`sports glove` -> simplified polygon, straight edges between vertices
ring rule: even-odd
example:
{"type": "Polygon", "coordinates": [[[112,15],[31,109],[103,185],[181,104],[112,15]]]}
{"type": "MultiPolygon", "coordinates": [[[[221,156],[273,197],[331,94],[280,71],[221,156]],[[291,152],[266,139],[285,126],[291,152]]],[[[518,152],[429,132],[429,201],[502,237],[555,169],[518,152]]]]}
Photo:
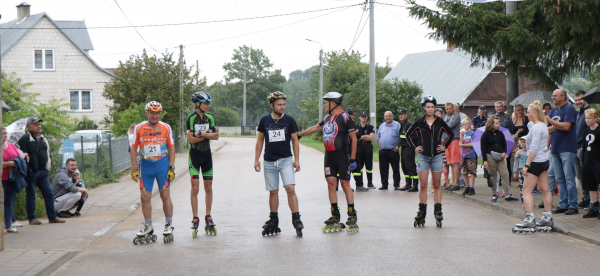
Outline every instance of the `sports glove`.
{"type": "Polygon", "coordinates": [[[353,170],[357,168],[357,165],[355,160],[354,159],[350,159],[349,162],[350,169],[353,170]]]}
{"type": "Polygon", "coordinates": [[[167,174],[167,178],[169,181],[173,181],[175,177],[174,167],[170,167],[168,172],[167,174]]]}
{"type": "Polygon", "coordinates": [[[131,175],[131,177],[133,181],[138,182],[139,180],[140,174],[139,176],[139,171],[137,170],[132,170],[131,175]]]}

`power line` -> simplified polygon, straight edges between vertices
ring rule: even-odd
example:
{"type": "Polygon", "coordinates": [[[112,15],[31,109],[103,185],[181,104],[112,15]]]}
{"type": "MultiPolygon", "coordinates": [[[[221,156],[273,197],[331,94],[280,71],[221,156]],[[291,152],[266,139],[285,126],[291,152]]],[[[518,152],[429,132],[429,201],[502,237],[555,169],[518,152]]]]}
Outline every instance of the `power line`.
{"type": "MultiPolygon", "coordinates": [[[[342,6],[338,7],[315,10],[283,14],[263,16],[232,19],[216,20],[207,21],[191,22],[178,23],[156,24],[139,25],[121,26],[112,26],[82,27],[76,27],[60,28],[63,29],[107,29],[130,28],[136,28],[157,27],[178,26],[187,25],[208,24],[213,23],[232,22],[237,21],[252,20],[285,16],[319,12],[323,11],[344,9],[356,6],[362,5],[364,4],[354,4],[352,5],[342,6]]],[[[56,28],[42,27],[32,27],[31,29],[54,29],[56,28]]],[[[20,29],[17,27],[12,27],[10,28],[0,28],[1,29],[20,29]]]]}
{"type": "Polygon", "coordinates": [[[380,2],[375,2],[375,4],[378,4],[392,6],[406,8],[410,7],[408,6],[403,6],[392,4],[380,2]]]}
{"type": "Polygon", "coordinates": [[[133,27],[133,25],[118,3],[117,0],[114,0],[114,1],[129,23],[133,28],[136,32],[148,46],[149,45],[155,52],[156,50],[151,44],[147,42],[143,36],[139,33],[135,27],[133,27]]]}
{"type": "MultiPolygon", "coordinates": [[[[357,37],[355,33],[355,38],[350,47],[346,52],[349,53],[359,38],[362,33],[367,22],[369,21],[370,15],[368,15],[363,25],[363,26],[358,34],[358,36],[357,37]]],[[[328,71],[331,71],[336,69],[339,67],[349,59],[347,58],[334,67],[327,68],[323,68],[328,71]]],[[[360,28],[360,23],[362,22],[359,22],[359,26],[360,28]]],[[[362,21],[362,17],[361,15],[361,19],[362,21]]],[[[324,67],[328,67],[330,66],[326,66],[324,67]]],[[[357,31],[358,33],[358,28],[357,31]]]]}

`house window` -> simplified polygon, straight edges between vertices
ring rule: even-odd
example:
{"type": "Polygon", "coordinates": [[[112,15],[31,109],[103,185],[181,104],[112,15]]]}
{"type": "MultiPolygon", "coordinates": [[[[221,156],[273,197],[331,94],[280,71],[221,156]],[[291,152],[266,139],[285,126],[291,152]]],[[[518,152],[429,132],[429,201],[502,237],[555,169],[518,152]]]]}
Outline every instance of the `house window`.
{"type": "Polygon", "coordinates": [[[54,50],[50,49],[35,49],[34,52],[34,70],[55,70],[54,54],[54,50]]]}
{"type": "Polygon", "coordinates": [[[87,91],[83,90],[85,91],[70,91],[70,96],[71,110],[76,111],[91,111],[91,91],[87,91]]]}

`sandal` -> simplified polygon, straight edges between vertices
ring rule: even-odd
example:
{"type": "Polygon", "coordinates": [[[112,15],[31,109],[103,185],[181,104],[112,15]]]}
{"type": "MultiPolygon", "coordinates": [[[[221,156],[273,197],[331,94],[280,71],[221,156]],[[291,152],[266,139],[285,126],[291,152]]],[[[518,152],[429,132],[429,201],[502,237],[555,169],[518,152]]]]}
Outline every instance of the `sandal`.
{"type": "Polygon", "coordinates": [[[7,233],[19,233],[19,232],[16,228],[12,227],[4,231],[7,233]]]}

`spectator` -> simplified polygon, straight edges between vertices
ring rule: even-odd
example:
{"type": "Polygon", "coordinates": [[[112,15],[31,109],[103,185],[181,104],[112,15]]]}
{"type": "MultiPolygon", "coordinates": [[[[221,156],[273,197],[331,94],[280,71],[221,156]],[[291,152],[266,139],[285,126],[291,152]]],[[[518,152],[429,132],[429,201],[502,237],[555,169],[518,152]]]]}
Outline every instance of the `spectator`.
{"type": "MultiPolygon", "coordinates": [[[[495,103],[495,105],[496,117],[499,119],[500,123],[500,127],[505,127],[503,128],[509,129],[509,125],[510,123],[511,117],[509,114],[505,113],[505,107],[504,102],[500,101],[499,101],[495,103]]],[[[507,170],[509,171],[511,170],[510,163],[510,158],[507,163],[507,170]]],[[[498,186],[502,186],[502,182],[499,180],[503,180],[501,176],[498,181],[498,186]]],[[[511,181],[510,177],[509,175],[508,184],[510,185],[511,181]]]]}
{"type": "MultiPolygon", "coordinates": [[[[515,142],[512,151],[511,149],[511,154],[507,158],[507,163],[510,172],[512,169],[511,162],[513,162],[514,153],[518,150],[518,142],[519,138],[525,136],[529,133],[529,129],[527,127],[529,120],[525,113],[525,109],[523,105],[518,102],[514,107],[514,111],[509,122],[509,126],[508,129],[512,136],[513,142],[515,142]]],[[[509,176],[509,186],[513,178],[509,176]]]]}
{"type": "Polygon", "coordinates": [[[576,128],[574,125],[576,122],[577,113],[573,106],[569,103],[565,89],[556,89],[553,93],[552,98],[556,107],[546,116],[546,120],[553,126],[547,127],[551,135],[551,150],[554,174],[557,183],[559,188],[560,202],[558,206],[553,212],[556,213],[564,213],[567,215],[578,214],[577,193],[577,189],[575,181],[575,157],[577,150],[576,128]]]}
{"type": "Polygon", "coordinates": [[[392,165],[394,186],[395,190],[399,190],[400,180],[399,164],[400,158],[398,151],[399,138],[401,125],[396,121],[393,120],[394,117],[392,111],[386,111],[384,117],[386,121],[379,126],[377,133],[377,141],[379,149],[379,159],[380,173],[382,185],[378,190],[387,190],[389,185],[388,179],[389,177],[389,166],[392,165]]]}
{"type": "Polygon", "coordinates": [[[444,122],[448,125],[449,129],[453,131],[454,137],[452,141],[450,141],[450,146],[446,150],[446,160],[447,166],[451,167],[452,175],[452,185],[445,189],[449,191],[459,190],[458,180],[459,168],[459,164],[461,160],[461,152],[458,144],[460,137],[460,130],[461,126],[460,121],[460,117],[459,113],[455,111],[454,104],[450,103],[445,103],[446,110],[446,114],[443,118],[444,122]]]}
{"type": "MultiPolygon", "coordinates": [[[[466,118],[468,118],[468,116],[460,111],[460,104],[456,103],[452,105],[454,105],[454,108],[455,112],[459,114],[460,118],[460,125],[462,125],[462,121],[466,118]]],[[[465,181],[462,173],[459,172],[458,177],[459,188],[465,188],[465,181]]],[[[462,167],[462,158],[461,156],[461,160],[458,164],[459,170],[460,171],[462,167]]],[[[460,147],[459,145],[459,151],[462,151],[460,147]]],[[[459,138],[459,142],[460,144],[460,140],[459,138]]]]}
{"type": "Polygon", "coordinates": [[[468,117],[467,115],[461,112],[460,111],[460,105],[457,103],[452,105],[454,105],[454,107],[455,111],[459,114],[461,121],[461,123],[463,119],[468,117]]]}
{"type": "MultiPolygon", "coordinates": [[[[449,174],[446,161],[446,155],[445,151],[441,153],[442,155],[443,165],[444,185],[441,186],[446,188],[449,187],[450,183],[449,182],[449,174]]],[[[444,113],[443,109],[439,108],[435,108],[434,115],[437,117],[442,118],[444,117],[444,113]]],[[[442,139],[441,143],[444,144],[446,140],[442,138],[442,139]]],[[[432,187],[432,193],[433,191],[433,185],[432,187]]]]}
{"type": "Polygon", "coordinates": [[[399,109],[398,114],[401,124],[401,132],[399,145],[401,148],[401,165],[402,169],[405,179],[405,186],[399,189],[402,191],[418,192],[418,188],[419,184],[418,174],[415,161],[415,151],[411,147],[407,138],[406,137],[408,129],[412,126],[413,122],[408,119],[406,109],[399,109]]]}
{"type": "Polygon", "coordinates": [[[600,183],[600,147],[597,143],[593,143],[594,139],[592,137],[600,136],[600,130],[598,127],[598,118],[599,114],[596,109],[589,109],[585,111],[585,121],[588,126],[582,134],[587,139],[583,139],[583,149],[581,159],[583,159],[583,188],[589,191],[591,198],[592,204],[587,214],[583,214],[583,218],[588,218],[599,217],[600,213],[599,211],[598,192],[598,183],[600,183]]]}
{"type": "Polygon", "coordinates": [[[475,152],[471,143],[476,131],[471,130],[471,119],[467,117],[462,120],[462,125],[463,127],[460,133],[461,135],[459,145],[462,149],[462,163],[461,168],[464,178],[466,185],[463,195],[475,195],[474,185],[477,169],[477,157],[475,152]]]}
{"type": "Polygon", "coordinates": [[[4,193],[4,202],[3,206],[4,210],[4,229],[5,233],[18,233],[17,226],[13,225],[16,221],[14,213],[14,206],[18,190],[17,183],[9,180],[9,175],[10,169],[16,167],[16,161],[12,160],[17,157],[22,159],[22,157],[15,145],[7,142],[7,131],[4,127],[0,127],[2,131],[3,159],[2,181],[2,185],[4,193]]]}
{"type": "MultiPolygon", "coordinates": [[[[583,132],[587,129],[585,111],[591,108],[589,104],[584,100],[582,98],[585,92],[580,90],[575,93],[575,102],[579,109],[578,111],[576,123],[577,150],[575,158],[575,164],[576,176],[579,181],[579,186],[583,187],[582,172],[583,161],[582,158],[582,146],[584,138],[583,132]]],[[[588,190],[584,188],[582,188],[583,196],[582,200],[577,207],[584,208],[590,206],[590,194],[588,190]]]]}
{"type": "Polygon", "coordinates": [[[472,126],[473,131],[474,130],[481,127],[484,127],[488,119],[485,115],[486,115],[486,109],[485,105],[480,105],[478,111],[478,116],[472,118],[471,122],[472,126]]]}
{"type": "Polygon", "coordinates": [[[52,188],[54,192],[53,196],[54,198],[54,208],[58,213],[57,215],[62,218],[69,218],[73,215],[68,211],[75,208],[76,203],[78,203],[82,197],[87,195],[87,189],[76,187],[73,182],[73,175],[77,168],[77,161],[73,157],[66,160],[66,168],[58,168],[55,176],[52,182],[52,188]]]}
{"type": "MultiPolygon", "coordinates": [[[[500,126],[500,120],[495,116],[491,116],[486,123],[486,131],[482,134],[480,142],[482,157],[484,164],[484,168],[488,169],[491,175],[493,186],[491,187],[492,193],[492,201],[493,203],[497,202],[498,195],[496,178],[499,172],[501,176],[501,181],[505,181],[509,178],[505,160],[507,149],[507,144],[503,133],[499,130],[500,126]]],[[[509,194],[509,185],[503,184],[504,194],[509,194]]],[[[514,201],[519,200],[510,195],[505,197],[505,200],[510,201],[514,201]]]]}
{"type": "Polygon", "coordinates": [[[552,109],[552,107],[550,103],[545,103],[543,106],[544,115],[545,113],[546,115],[549,114],[549,113],[552,109]]]}
{"type": "MultiPolygon", "coordinates": [[[[522,136],[524,137],[519,138],[518,143],[520,149],[515,152],[515,156],[513,164],[513,178],[517,179],[519,183],[520,193],[520,197],[522,202],[522,206],[524,207],[523,192],[523,188],[525,176],[524,177],[523,170],[524,166],[527,162],[528,156],[526,141],[527,136],[522,136]]],[[[530,127],[528,124],[528,128],[530,127]]]]}
{"type": "MultiPolygon", "coordinates": [[[[79,188],[85,189],[84,181],[80,179],[80,172],[77,168],[73,174],[73,184],[79,188]]],[[[84,204],[87,199],[89,194],[84,194],[86,195],[82,195],[81,199],[78,201],[77,206],[76,212],[73,214],[76,216],[81,216],[80,212],[84,204]]]]}
{"type": "MultiPolygon", "coordinates": [[[[557,188],[556,181],[555,179],[553,165],[551,150],[550,135],[547,142],[548,148],[549,165],[550,164],[548,171],[549,182],[550,190],[553,194],[559,194],[556,192],[557,188]]],[[[543,108],[544,114],[549,114],[549,113],[552,109],[552,105],[548,103],[544,103],[543,108]]],[[[544,203],[543,201],[537,206],[540,208],[544,208],[544,203]]],[[[533,193],[540,193],[538,189],[536,188],[533,193]]],[[[548,127],[552,126],[552,125],[548,123],[547,125],[548,127]]]]}
{"type": "Polygon", "coordinates": [[[29,222],[30,225],[41,225],[42,223],[36,218],[35,211],[36,187],[40,189],[45,203],[46,212],[50,223],[64,223],[65,221],[58,218],[54,208],[54,202],[53,193],[49,179],[49,171],[51,167],[50,148],[48,141],[43,134],[41,134],[42,129],[41,124],[42,120],[33,117],[27,119],[26,127],[28,131],[19,139],[18,144],[21,150],[28,155],[28,171],[26,180],[27,184],[26,193],[26,209],[29,222]]]}

